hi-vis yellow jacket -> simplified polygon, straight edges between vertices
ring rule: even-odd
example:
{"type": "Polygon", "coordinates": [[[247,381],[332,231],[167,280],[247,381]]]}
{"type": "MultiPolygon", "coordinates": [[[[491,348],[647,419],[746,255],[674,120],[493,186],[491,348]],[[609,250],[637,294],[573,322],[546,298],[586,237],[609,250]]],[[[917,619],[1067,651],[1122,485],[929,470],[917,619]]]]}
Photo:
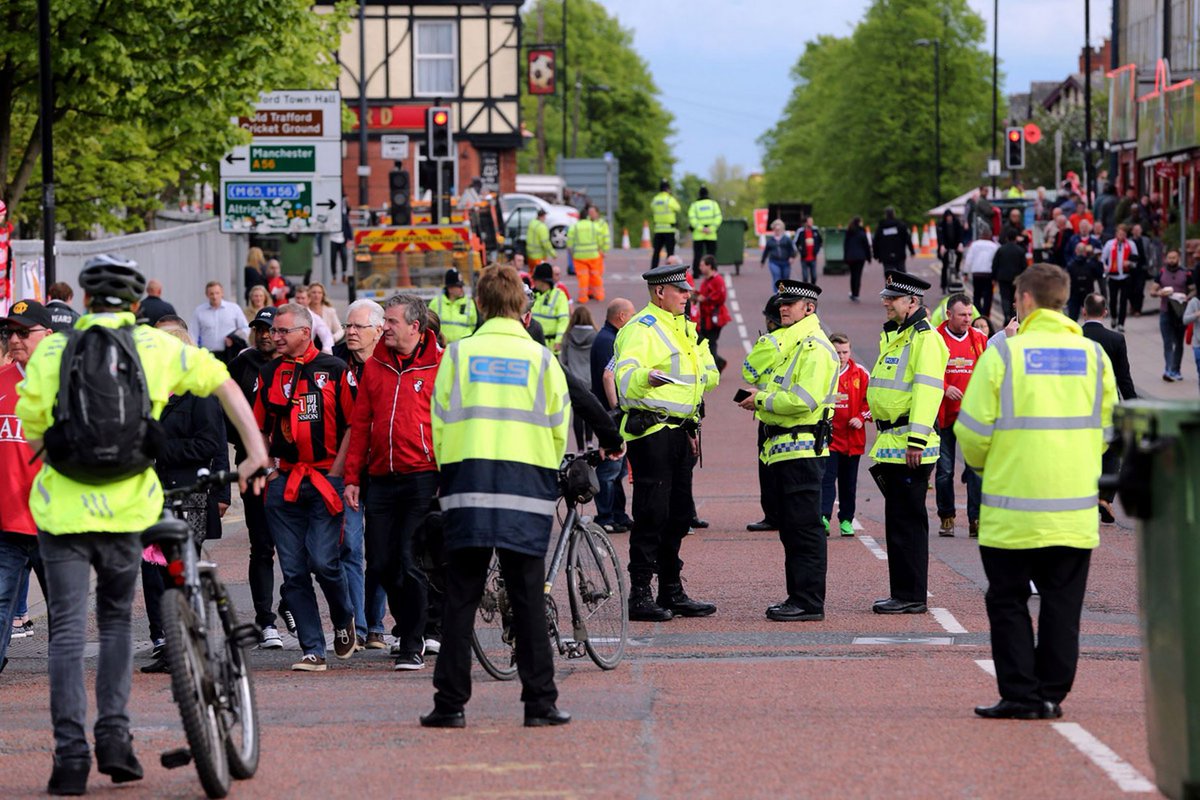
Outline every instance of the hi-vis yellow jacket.
{"type": "MultiPolygon", "coordinates": [[[[767,425],[793,429],[817,424],[827,410],[832,414],[833,396],[837,388],[839,363],[836,351],[821,328],[817,314],[812,314],[774,334],[781,347],[782,359],[773,369],[767,385],[755,394],[756,417],[767,425]]],[[[796,431],[786,434],[768,435],[759,458],[766,465],[799,458],[816,458],[815,437],[812,431],[796,431]]]]}
{"type": "Polygon", "coordinates": [[[717,237],[717,232],[723,220],[720,205],[710,198],[694,201],[689,207],[688,212],[689,224],[692,230],[693,240],[702,241],[715,241],[717,237]]]}
{"type": "Polygon", "coordinates": [[[780,339],[785,329],[779,328],[773,332],[764,335],[759,338],[743,362],[742,373],[743,379],[748,383],[760,389],[765,389],[770,383],[770,378],[775,368],[782,362],[783,356],[780,339]]]}
{"type": "Polygon", "coordinates": [[[583,219],[578,222],[568,231],[567,244],[571,250],[574,258],[583,259],[595,259],[608,249],[608,232],[606,224],[598,220],[583,219]]]}
{"type": "Polygon", "coordinates": [[[880,354],[871,372],[867,395],[868,404],[879,431],[870,454],[874,461],[884,463],[905,463],[907,447],[923,448],[921,464],[932,464],[938,459],[940,441],[936,428],[936,417],[944,394],[944,375],[949,356],[944,340],[928,322],[923,309],[919,309],[900,326],[892,322],[886,324],[881,335],[880,354]]]}
{"type": "Polygon", "coordinates": [[[447,343],[460,340],[469,336],[475,331],[478,321],[477,309],[473,300],[466,296],[456,299],[452,299],[443,291],[434,297],[430,303],[430,308],[438,315],[441,325],[441,331],[447,343]]]}
{"type": "Polygon", "coordinates": [[[554,259],[556,252],[551,242],[549,230],[546,223],[536,218],[530,221],[526,235],[526,257],[531,261],[542,261],[554,259]]]}
{"type": "Polygon", "coordinates": [[[568,326],[570,310],[568,301],[565,294],[553,285],[548,291],[536,292],[532,308],[532,315],[542,327],[547,347],[555,349],[568,326]]]}
{"type": "Polygon", "coordinates": [[[651,204],[653,232],[658,233],[675,232],[677,215],[682,210],[679,203],[670,193],[663,191],[654,196],[651,204]]]}
{"type": "Polygon", "coordinates": [[[1057,312],[1040,308],[1023,320],[1017,334],[988,348],[978,360],[954,429],[968,465],[982,472],[983,482],[979,544],[1006,549],[1027,549],[1058,546],[1092,549],[1098,545],[1097,485],[1117,391],[1111,363],[1099,344],[1083,337],[1079,325],[1057,312]]]}
{"type": "MultiPolygon", "coordinates": [[[[665,427],[676,427],[685,421],[697,419],[699,406],[704,394],[718,386],[719,376],[707,342],[698,343],[695,325],[682,315],[675,316],[653,304],[649,304],[622,328],[616,337],[614,355],[614,372],[620,409],[627,411],[641,410],[656,413],[663,420],[645,431],[643,436],[652,434],[665,427]],[[649,372],[655,369],[664,372],[677,382],[655,387],[649,385],[649,372]]],[[[622,434],[627,441],[639,438],[626,430],[627,417],[622,424],[622,434]]]]}

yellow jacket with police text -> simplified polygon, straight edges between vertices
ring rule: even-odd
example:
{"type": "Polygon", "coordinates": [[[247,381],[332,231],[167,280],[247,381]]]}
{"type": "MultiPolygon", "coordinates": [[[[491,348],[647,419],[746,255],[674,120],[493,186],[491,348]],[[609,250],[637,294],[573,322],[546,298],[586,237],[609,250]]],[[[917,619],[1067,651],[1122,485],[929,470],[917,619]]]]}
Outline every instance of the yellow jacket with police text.
{"type": "Polygon", "coordinates": [[[923,309],[919,309],[901,325],[891,322],[886,324],[881,335],[879,356],[870,374],[867,399],[878,433],[870,454],[874,461],[884,463],[905,463],[907,447],[922,448],[922,465],[937,462],[940,441],[936,427],[936,417],[944,395],[944,377],[949,355],[945,342],[927,320],[923,309]],[[900,424],[886,431],[879,422],[900,424]]]}

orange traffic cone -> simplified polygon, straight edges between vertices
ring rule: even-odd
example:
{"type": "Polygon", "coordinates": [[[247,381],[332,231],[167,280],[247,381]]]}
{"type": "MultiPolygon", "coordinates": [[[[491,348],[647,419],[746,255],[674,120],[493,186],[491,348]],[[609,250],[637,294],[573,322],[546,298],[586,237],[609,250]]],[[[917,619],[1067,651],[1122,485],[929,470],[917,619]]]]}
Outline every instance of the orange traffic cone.
{"type": "Polygon", "coordinates": [[[931,251],[935,256],[938,252],[938,245],[936,225],[930,222],[929,227],[930,236],[929,238],[931,251]]]}
{"type": "Polygon", "coordinates": [[[921,245],[920,242],[920,238],[916,227],[915,225],[911,227],[911,240],[912,250],[915,252],[920,252],[921,245]]]}
{"type": "Polygon", "coordinates": [[[930,252],[930,246],[929,227],[927,223],[922,229],[920,243],[920,254],[924,256],[928,256],[930,252]]]}
{"type": "Polygon", "coordinates": [[[627,228],[623,228],[622,240],[622,244],[621,246],[623,250],[627,250],[631,249],[631,243],[627,228]]]}
{"type": "Polygon", "coordinates": [[[649,226],[647,221],[644,221],[641,236],[640,249],[650,249],[652,245],[651,242],[650,231],[649,226]]]}

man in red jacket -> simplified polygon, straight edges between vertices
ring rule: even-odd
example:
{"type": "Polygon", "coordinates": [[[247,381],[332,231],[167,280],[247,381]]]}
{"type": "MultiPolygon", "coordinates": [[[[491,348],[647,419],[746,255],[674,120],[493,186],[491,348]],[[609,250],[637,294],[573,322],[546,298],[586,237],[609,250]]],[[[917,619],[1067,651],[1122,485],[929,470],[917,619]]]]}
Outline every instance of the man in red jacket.
{"type": "MultiPolygon", "coordinates": [[[[941,522],[939,535],[953,538],[955,526],[955,504],[954,477],[956,442],[953,427],[958,415],[962,399],[978,358],[988,344],[986,335],[971,326],[971,300],[964,294],[959,293],[948,297],[946,319],[938,328],[950,352],[944,378],[945,394],[938,413],[937,424],[941,438],[941,449],[937,464],[935,481],[937,509],[941,522]]],[[[970,538],[978,537],[982,482],[981,475],[966,468],[964,480],[967,485],[967,507],[970,538]]]]}
{"type": "Polygon", "coordinates": [[[839,377],[832,422],[833,432],[822,485],[822,513],[828,536],[835,498],[839,500],[840,534],[846,537],[854,536],[853,521],[856,508],[857,477],[860,458],[865,451],[866,434],[865,422],[872,420],[866,397],[870,376],[869,372],[851,358],[851,342],[845,334],[835,333],[829,337],[839,357],[839,377]]]}
{"type": "Polygon", "coordinates": [[[384,335],[364,367],[353,419],[345,479],[345,499],[350,508],[357,509],[364,501],[361,490],[364,467],[371,478],[365,499],[367,576],[385,588],[399,646],[393,668],[397,670],[423,669],[428,587],[416,548],[416,533],[437,490],[438,473],[432,450],[431,407],[434,381],[443,354],[428,323],[426,303],[415,295],[399,294],[387,300],[384,319],[384,335]]]}
{"type": "Polygon", "coordinates": [[[22,599],[28,571],[32,568],[44,588],[37,538],[37,530],[29,509],[29,496],[36,476],[41,466],[26,443],[20,419],[16,416],[17,384],[24,379],[25,367],[38,343],[51,333],[51,314],[39,302],[21,299],[11,307],[9,317],[0,320],[0,334],[4,339],[11,362],[0,368],[0,671],[7,662],[5,656],[11,637],[14,614],[22,599]]]}

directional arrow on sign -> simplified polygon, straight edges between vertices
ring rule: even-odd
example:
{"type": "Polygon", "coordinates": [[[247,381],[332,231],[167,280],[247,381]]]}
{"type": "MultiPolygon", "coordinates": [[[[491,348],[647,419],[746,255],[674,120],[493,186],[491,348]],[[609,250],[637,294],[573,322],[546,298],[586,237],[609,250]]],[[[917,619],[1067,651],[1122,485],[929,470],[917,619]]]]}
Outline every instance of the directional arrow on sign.
{"type": "Polygon", "coordinates": [[[317,206],[326,208],[331,211],[337,206],[337,202],[331,199],[324,202],[316,203],[317,206]]]}
{"type": "Polygon", "coordinates": [[[227,163],[231,165],[235,162],[241,161],[245,161],[247,159],[244,157],[235,157],[232,152],[224,158],[227,163]]]}

